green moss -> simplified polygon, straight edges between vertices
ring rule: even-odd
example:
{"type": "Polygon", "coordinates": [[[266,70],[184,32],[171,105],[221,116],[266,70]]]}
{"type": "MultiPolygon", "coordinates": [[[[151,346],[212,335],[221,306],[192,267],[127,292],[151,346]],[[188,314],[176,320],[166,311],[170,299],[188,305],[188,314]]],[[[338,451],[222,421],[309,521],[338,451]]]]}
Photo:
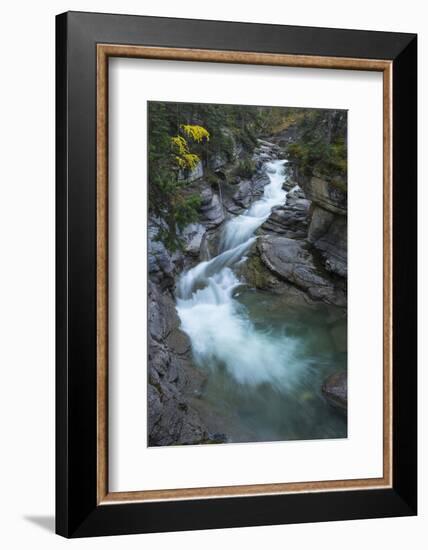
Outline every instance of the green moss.
{"type": "Polygon", "coordinates": [[[261,289],[266,289],[272,287],[272,277],[270,273],[266,268],[262,262],[259,256],[254,254],[245,262],[243,269],[244,275],[248,283],[256,288],[261,289]]]}

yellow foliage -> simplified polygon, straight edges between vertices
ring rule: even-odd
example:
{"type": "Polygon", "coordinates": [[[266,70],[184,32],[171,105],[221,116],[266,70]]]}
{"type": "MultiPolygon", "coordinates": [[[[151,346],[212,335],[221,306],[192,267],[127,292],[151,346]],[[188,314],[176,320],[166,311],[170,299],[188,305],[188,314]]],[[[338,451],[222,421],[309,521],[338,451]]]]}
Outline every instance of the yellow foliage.
{"type": "Polygon", "coordinates": [[[189,151],[187,141],[181,136],[175,136],[171,138],[171,142],[172,148],[175,154],[175,160],[177,164],[180,169],[194,169],[197,165],[200,159],[199,159],[198,155],[194,154],[189,151]]]}
{"type": "Polygon", "coordinates": [[[188,153],[183,155],[183,159],[185,164],[188,168],[193,169],[196,167],[199,162],[199,158],[196,154],[188,153]]]}
{"type": "Polygon", "coordinates": [[[183,137],[179,136],[175,136],[171,138],[171,140],[172,144],[178,155],[183,155],[187,153],[188,153],[188,146],[186,141],[183,137]]]}
{"type": "Polygon", "coordinates": [[[210,135],[208,131],[204,127],[197,125],[188,125],[182,124],[181,127],[182,131],[189,137],[190,137],[195,141],[199,143],[205,139],[209,142],[210,135]]]}

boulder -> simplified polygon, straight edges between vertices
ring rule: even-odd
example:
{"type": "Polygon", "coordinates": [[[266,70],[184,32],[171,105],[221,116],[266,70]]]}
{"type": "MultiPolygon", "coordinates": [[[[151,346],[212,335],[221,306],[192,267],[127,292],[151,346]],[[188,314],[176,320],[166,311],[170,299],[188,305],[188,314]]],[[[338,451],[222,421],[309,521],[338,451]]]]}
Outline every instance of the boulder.
{"type": "Polygon", "coordinates": [[[336,373],[335,373],[328,377],[323,384],[321,389],[324,396],[329,404],[342,411],[347,413],[347,375],[346,371],[341,371],[336,373]]]}
{"type": "Polygon", "coordinates": [[[276,235],[263,235],[258,240],[257,246],[260,254],[260,258],[267,268],[278,277],[308,293],[312,299],[321,301],[342,307],[346,307],[346,295],[345,288],[335,282],[316,260],[313,254],[304,241],[299,241],[276,235]]]}

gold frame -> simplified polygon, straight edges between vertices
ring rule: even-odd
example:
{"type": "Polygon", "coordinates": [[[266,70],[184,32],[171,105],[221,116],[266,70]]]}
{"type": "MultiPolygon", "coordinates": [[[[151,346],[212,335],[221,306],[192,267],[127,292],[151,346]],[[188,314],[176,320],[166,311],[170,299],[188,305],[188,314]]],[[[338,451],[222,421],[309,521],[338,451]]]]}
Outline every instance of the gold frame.
{"type": "Polygon", "coordinates": [[[175,48],[97,44],[97,51],[97,505],[105,505],[111,503],[152,501],[173,499],[212,498],[304,492],[388,488],[392,487],[392,238],[392,61],[349,58],[327,57],[175,48]],[[261,484],[252,485],[121,492],[109,492],[108,485],[108,252],[108,57],[121,57],[284,66],[373,71],[383,72],[383,303],[383,477],[367,479],[261,484]]]}

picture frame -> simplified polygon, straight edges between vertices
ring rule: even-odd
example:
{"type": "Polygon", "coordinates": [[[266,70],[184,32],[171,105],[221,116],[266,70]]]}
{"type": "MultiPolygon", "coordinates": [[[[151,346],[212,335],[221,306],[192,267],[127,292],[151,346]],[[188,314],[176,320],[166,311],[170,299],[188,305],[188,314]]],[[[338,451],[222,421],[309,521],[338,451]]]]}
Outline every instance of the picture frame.
{"type": "Polygon", "coordinates": [[[416,515],[417,511],[416,247],[417,173],[417,36],[413,34],[317,28],[73,12],[56,16],[56,438],[56,533],[66,537],[78,537],[294,523],[416,515]],[[383,73],[383,474],[382,478],[276,484],[145,492],[111,493],[108,487],[108,215],[108,59],[122,57],[276,66],[374,71],[383,73]]]}

